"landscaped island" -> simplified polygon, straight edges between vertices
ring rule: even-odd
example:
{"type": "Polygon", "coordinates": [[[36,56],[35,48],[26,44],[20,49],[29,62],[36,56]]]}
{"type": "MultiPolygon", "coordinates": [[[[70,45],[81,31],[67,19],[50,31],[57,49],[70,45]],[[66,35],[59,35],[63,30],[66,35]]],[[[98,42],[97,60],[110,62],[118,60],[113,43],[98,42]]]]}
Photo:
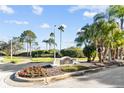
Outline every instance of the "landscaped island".
{"type": "Polygon", "coordinates": [[[25,68],[18,72],[18,74],[20,77],[31,78],[35,78],[46,77],[58,75],[63,74],[67,72],[71,72],[83,70],[89,69],[89,67],[87,67],[80,65],[70,65],[64,66],[52,67],[51,65],[48,65],[44,66],[36,66],[25,68]]]}

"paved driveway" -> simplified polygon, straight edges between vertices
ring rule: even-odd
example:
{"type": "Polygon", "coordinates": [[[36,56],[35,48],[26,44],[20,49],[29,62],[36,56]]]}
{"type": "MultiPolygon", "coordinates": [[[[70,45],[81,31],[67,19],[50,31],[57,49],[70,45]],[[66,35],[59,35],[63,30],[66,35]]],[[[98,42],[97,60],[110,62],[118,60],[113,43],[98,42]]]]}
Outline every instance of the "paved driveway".
{"type": "Polygon", "coordinates": [[[114,68],[107,70],[96,73],[91,74],[83,76],[76,77],[70,78],[63,80],[55,82],[45,86],[41,86],[43,87],[47,87],[60,88],[101,88],[112,87],[117,88],[124,87],[124,67],[117,67],[119,68],[114,68]]]}

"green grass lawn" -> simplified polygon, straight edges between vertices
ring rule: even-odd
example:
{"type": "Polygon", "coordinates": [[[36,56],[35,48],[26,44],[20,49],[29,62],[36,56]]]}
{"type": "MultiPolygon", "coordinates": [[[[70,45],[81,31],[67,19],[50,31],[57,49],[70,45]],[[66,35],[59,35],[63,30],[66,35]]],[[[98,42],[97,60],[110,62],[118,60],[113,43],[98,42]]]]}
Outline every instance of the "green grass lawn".
{"type": "Polygon", "coordinates": [[[54,58],[32,58],[32,60],[31,58],[32,62],[53,62],[54,58]]]}
{"type": "MultiPolygon", "coordinates": [[[[50,57],[46,58],[40,58],[42,57],[36,58],[22,57],[13,57],[12,60],[10,56],[6,57],[8,56],[5,56],[3,61],[1,62],[7,62],[5,63],[12,62],[16,63],[19,64],[17,63],[30,62],[53,62],[54,58],[48,58],[50,57]]],[[[78,61],[86,61],[88,59],[86,58],[75,58],[77,62],[78,61]]],[[[98,58],[97,56],[95,60],[98,60],[98,58]]],[[[59,59],[58,57],[57,59],[59,59]]]]}
{"type": "Polygon", "coordinates": [[[74,65],[72,66],[63,66],[61,67],[62,71],[66,72],[70,72],[83,70],[89,69],[90,68],[85,66],[79,65],[74,65]]]}
{"type": "Polygon", "coordinates": [[[6,56],[5,56],[3,61],[2,59],[2,62],[6,62],[7,63],[12,62],[19,63],[29,61],[31,59],[24,57],[13,57],[12,60],[10,56],[6,56]]]}
{"type": "MultiPolygon", "coordinates": [[[[87,61],[87,58],[73,58],[77,60],[75,61],[87,61]]],[[[95,60],[98,60],[98,57],[96,57],[95,60]]]]}
{"type": "Polygon", "coordinates": [[[5,56],[3,61],[1,61],[5,63],[6,61],[6,63],[13,62],[19,64],[17,63],[30,62],[53,62],[54,59],[52,58],[35,58],[21,57],[14,57],[11,59],[10,55],[9,57],[5,56]]]}

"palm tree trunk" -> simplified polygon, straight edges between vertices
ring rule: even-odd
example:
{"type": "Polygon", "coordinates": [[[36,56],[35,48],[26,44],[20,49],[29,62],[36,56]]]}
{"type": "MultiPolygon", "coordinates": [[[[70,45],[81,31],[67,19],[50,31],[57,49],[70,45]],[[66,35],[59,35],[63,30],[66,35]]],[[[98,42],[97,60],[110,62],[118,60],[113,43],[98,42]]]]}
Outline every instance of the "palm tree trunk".
{"type": "Polygon", "coordinates": [[[102,51],[101,47],[98,47],[98,54],[99,62],[102,63],[102,51]]]}
{"type": "Polygon", "coordinates": [[[113,60],[117,59],[116,58],[116,49],[113,49],[113,60]]]}
{"type": "Polygon", "coordinates": [[[46,44],[46,51],[47,49],[47,42],[46,44]]]}
{"type": "Polygon", "coordinates": [[[60,30],[60,52],[61,54],[61,49],[62,37],[62,32],[60,30]]]}
{"type": "Polygon", "coordinates": [[[109,48],[109,62],[111,62],[112,58],[111,52],[111,48],[109,48]]]}
{"type": "Polygon", "coordinates": [[[50,43],[49,45],[49,51],[50,49],[50,43]]]}
{"type": "Polygon", "coordinates": [[[103,63],[107,58],[107,56],[109,48],[107,47],[106,47],[104,52],[103,55],[103,63]]]}
{"type": "Polygon", "coordinates": [[[91,62],[91,57],[88,57],[87,62],[91,62]]]}
{"type": "Polygon", "coordinates": [[[116,51],[116,57],[114,58],[118,59],[119,57],[119,48],[117,46],[116,51]]]}
{"type": "Polygon", "coordinates": [[[123,31],[123,18],[120,19],[121,24],[121,28],[123,31]]]}
{"type": "MultiPolygon", "coordinates": [[[[124,23],[123,19],[124,21],[123,17],[120,19],[121,23],[121,30],[123,30],[123,24],[124,23]]],[[[123,48],[121,46],[120,53],[120,59],[122,59],[122,54],[123,48]]]]}
{"type": "Polygon", "coordinates": [[[120,50],[119,54],[120,53],[119,55],[120,57],[120,59],[122,59],[122,55],[123,49],[121,46],[120,50]]]}
{"type": "Polygon", "coordinates": [[[92,63],[95,59],[96,57],[96,54],[95,54],[92,59],[92,63]]]}

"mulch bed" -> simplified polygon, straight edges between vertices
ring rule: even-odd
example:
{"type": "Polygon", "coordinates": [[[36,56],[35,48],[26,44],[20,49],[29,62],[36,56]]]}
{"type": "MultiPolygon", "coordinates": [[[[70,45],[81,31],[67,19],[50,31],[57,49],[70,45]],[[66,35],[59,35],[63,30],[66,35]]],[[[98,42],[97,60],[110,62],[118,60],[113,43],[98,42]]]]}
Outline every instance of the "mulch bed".
{"type": "Polygon", "coordinates": [[[46,77],[58,75],[66,73],[64,72],[59,68],[61,67],[53,67],[49,65],[44,65],[46,66],[37,66],[29,67],[25,68],[18,72],[18,74],[20,77],[31,78],[35,78],[46,77]]]}
{"type": "Polygon", "coordinates": [[[66,73],[64,72],[59,68],[61,67],[53,67],[51,68],[47,68],[47,76],[54,76],[66,73]]]}

